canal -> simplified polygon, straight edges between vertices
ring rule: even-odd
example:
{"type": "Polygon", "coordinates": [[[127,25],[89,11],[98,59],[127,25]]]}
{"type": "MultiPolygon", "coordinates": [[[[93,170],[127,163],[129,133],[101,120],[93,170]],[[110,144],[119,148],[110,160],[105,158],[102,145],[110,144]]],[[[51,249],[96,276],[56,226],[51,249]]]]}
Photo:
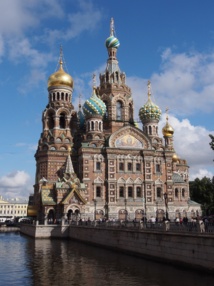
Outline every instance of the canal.
{"type": "Polygon", "coordinates": [[[45,285],[43,286],[53,285],[68,286],[66,285],[83,286],[121,286],[141,286],[139,285],[152,286],[209,286],[214,285],[214,276],[194,271],[179,268],[169,265],[154,262],[91,246],[69,240],[45,239],[35,239],[16,233],[0,233],[0,286],[15,285],[17,286],[22,285],[45,285]]]}

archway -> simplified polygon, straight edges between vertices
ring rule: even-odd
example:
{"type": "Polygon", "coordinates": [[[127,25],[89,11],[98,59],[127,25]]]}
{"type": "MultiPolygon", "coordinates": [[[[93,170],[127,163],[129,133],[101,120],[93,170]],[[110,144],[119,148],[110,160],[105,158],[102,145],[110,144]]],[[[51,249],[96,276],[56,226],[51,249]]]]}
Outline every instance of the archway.
{"type": "Polygon", "coordinates": [[[48,223],[51,224],[55,222],[55,211],[52,209],[50,209],[48,213],[48,223]]]}
{"type": "Polygon", "coordinates": [[[124,220],[126,221],[128,217],[128,213],[127,210],[120,210],[119,213],[119,220],[125,221],[124,220]]]}
{"type": "Polygon", "coordinates": [[[144,217],[144,210],[139,209],[135,211],[135,218],[138,222],[139,221],[144,217]]]}

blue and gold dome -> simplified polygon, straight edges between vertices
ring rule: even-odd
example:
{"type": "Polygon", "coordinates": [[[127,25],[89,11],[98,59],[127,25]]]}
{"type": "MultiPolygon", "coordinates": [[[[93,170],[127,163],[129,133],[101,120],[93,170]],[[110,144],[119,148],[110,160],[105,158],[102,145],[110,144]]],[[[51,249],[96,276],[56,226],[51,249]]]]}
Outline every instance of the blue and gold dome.
{"type": "Polygon", "coordinates": [[[118,48],[120,46],[120,42],[119,41],[114,35],[114,22],[113,18],[111,18],[110,29],[110,35],[106,40],[105,44],[107,48],[107,49],[112,48],[118,48]]]}
{"type": "Polygon", "coordinates": [[[159,107],[153,103],[150,97],[151,97],[150,86],[150,82],[148,82],[148,100],[145,105],[140,108],[139,112],[139,116],[142,122],[148,121],[151,120],[158,120],[159,122],[162,113],[159,107]]]}
{"type": "Polygon", "coordinates": [[[98,115],[103,116],[106,112],[106,106],[104,102],[99,98],[97,96],[95,90],[95,88],[93,88],[93,93],[90,99],[86,100],[86,101],[83,106],[83,112],[86,117],[91,116],[98,115]]]}

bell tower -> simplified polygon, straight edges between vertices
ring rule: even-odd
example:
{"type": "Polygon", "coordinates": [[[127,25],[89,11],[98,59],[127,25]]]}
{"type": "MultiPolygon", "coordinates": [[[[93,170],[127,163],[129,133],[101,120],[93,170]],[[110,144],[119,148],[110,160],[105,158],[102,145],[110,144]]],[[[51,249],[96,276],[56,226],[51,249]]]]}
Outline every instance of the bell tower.
{"type": "Polygon", "coordinates": [[[39,181],[43,178],[49,182],[54,182],[64,173],[68,150],[73,146],[73,133],[75,132],[77,123],[77,115],[72,104],[73,80],[71,76],[63,70],[63,56],[62,49],[60,49],[59,65],[58,70],[49,77],[48,82],[48,103],[42,115],[43,129],[38,144],[38,148],[35,155],[36,163],[36,168],[35,189],[39,188],[39,181]]]}
{"type": "Polygon", "coordinates": [[[133,106],[133,101],[131,93],[131,89],[126,85],[126,77],[125,73],[121,71],[118,64],[117,55],[117,51],[120,44],[119,40],[115,36],[115,32],[114,21],[112,17],[110,25],[110,35],[105,42],[108,53],[108,58],[106,68],[104,73],[100,75],[100,85],[98,88],[98,93],[106,105],[106,113],[104,117],[104,129],[107,131],[105,132],[110,134],[125,125],[134,123],[133,114],[134,107],[133,106]]]}

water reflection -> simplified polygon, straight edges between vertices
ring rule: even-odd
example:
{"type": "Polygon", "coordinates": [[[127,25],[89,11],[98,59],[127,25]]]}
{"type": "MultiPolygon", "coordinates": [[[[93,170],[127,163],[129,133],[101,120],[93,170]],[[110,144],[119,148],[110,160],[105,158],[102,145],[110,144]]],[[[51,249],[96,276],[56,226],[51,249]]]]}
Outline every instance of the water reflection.
{"type": "Polygon", "coordinates": [[[0,234],[0,265],[2,265],[0,272],[0,285],[40,285],[71,285],[110,286],[119,285],[136,286],[140,285],[157,286],[179,286],[193,285],[195,286],[214,285],[214,277],[207,275],[200,275],[200,273],[178,269],[169,265],[164,265],[139,258],[132,257],[103,249],[85,245],[77,242],[66,240],[36,240],[23,236],[16,235],[0,234]],[[2,280],[5,283],[1,284],[2,280]],[[9,253],[7,250],[9,246],[9,253]],[[5,261],[2,255],[4,255],[5,261]]]}

